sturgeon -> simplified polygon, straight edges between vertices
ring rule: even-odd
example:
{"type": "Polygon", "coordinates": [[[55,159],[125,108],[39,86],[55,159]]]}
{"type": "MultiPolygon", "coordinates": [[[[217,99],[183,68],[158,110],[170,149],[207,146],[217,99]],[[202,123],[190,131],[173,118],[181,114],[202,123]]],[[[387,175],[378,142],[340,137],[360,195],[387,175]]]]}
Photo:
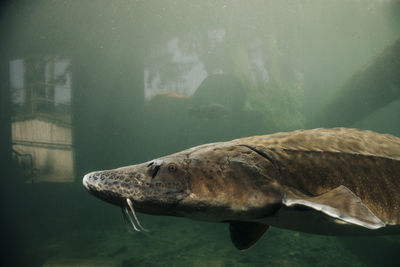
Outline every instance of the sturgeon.
{"type": "Polygon", "coordinates": [[[109,170],[92,172],[84,176],[83,184],[88,191],[99,198],[122,208],[124,219],[129,220],[135,231],[146,230],[140,223],[134,211],[148,214],[177,216],[206,221],[229,223],[230,236],[233,243],[239,250],[247,249],[256,243],[270,226],[278,227],[303,232],[327,235],[359,235],[400,234],[400,138],[391,135],[362,130],[341,128],[321,129],[302,130],[236,139],[231,141],[205,144],[140,164],[109,170]]]}

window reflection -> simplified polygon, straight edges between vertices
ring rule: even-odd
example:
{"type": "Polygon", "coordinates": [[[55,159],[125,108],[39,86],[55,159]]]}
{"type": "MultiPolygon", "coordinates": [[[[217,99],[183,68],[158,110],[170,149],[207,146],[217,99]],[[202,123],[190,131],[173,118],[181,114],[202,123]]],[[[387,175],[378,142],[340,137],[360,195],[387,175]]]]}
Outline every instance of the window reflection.
{"type": "Polygon", "coordinates": [[[34,57],[26,59],[17,59],[10,61],[10,77],[11,101],[14,113],[12,120],[12,141],[13,157],[19,168],[21,177],[27,182],[40,182],[44,181],[57,182],[73,182],[74,175],[71,111],[71,93],[72,77],[70,69],[71,63],[70,59],[54,56],[45,57],[34,57]]]}

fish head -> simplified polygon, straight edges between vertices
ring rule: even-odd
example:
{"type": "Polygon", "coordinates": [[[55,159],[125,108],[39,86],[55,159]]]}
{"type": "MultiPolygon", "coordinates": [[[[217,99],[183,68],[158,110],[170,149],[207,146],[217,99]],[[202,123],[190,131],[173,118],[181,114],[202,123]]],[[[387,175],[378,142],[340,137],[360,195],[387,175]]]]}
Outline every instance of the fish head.
{"type": "Polygon", "coordinates": [[[193,148],[174,154],[143,163],[111,170],[93,172],[84,176],[83,183],[88,191],[101,199],[116,205],[123,207],[128,199],[132,202],[136,210],[143,213],[159,215],[170,215],[210,221],[225,221],[261,217],[269,213],[272,206],[281,201],[273,185],[273,180],[269,179],[267,174],[269,162],[250,149],[230,143],[214,143],[193,148]]]}
{"type": "Polygon", "coordinates": [[[121,207],[125,207],[127,199],[133,202],[136,210],[144,213],[162,215],[169,215],[174,209],[178,202],[182,200],[188,191],[186,163],[181,155],[176,156],[160,158],[140,164],[128,166],[110,170],[96,171],[85,175],[83,179],[83,185],[90,193],[102,200],[121,207]]]}

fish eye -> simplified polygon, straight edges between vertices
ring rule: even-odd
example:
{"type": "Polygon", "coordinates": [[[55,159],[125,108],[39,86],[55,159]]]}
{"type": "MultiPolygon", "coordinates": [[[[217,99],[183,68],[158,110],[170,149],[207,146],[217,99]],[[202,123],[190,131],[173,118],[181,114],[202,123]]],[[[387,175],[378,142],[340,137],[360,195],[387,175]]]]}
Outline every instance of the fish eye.
{"type": "Polygon", "coordinates": [[[174,164],[172,163],[168,165],[168,171],[172,173],[176,172],[177,168],[178,167],[174,164]]]}

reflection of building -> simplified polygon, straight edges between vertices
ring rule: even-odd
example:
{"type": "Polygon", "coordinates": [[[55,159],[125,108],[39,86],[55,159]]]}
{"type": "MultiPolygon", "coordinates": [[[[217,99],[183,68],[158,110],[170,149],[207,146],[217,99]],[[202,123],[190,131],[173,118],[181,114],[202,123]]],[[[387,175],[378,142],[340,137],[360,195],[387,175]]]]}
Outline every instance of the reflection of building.
{"type": "Polygon", "coordinates": [[[47,181],[62,182],[73,181],[74,175],[74,166],[72,144],[72,134],[70,105],[71,95],[71,85],[70,60],[49,56],[15,60],[10,62],[10,72],[12,103],[15,112],[12,121],[12,137],[14,158],[29,179],[33,181],[47,181]]]}
{"type": "Polygon", "coordinates": [[[71,125],[67,123],[63,123],[49,117],[36,115],[27,117],[16,118],[12,124],[12,134],[13,150],[22,155],[30,154],[32,158],[32,164],[31,168],[37,169],[34,179],[34,181],[49,181],[64,182],[73,181],[74,174],[73,161],[73,156],[71,132],[71,125]]]}

